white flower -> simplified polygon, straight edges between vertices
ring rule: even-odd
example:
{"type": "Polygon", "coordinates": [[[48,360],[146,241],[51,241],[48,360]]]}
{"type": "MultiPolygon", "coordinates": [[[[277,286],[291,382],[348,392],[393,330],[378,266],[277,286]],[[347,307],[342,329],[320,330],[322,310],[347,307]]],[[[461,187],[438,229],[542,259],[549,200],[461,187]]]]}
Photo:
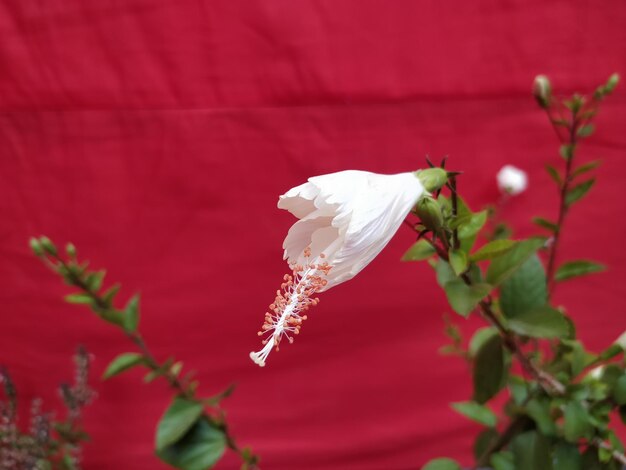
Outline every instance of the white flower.
{"type": "Polygon", "coordinates": [[[278,207],[287,210],[299,219],[291,228],[283,244],[284,256],[293,271],[293,275],[285,275],[284,282],[268,312],[259,335],[266,336],[263,349],[250,353],[251,360],[263,367],[267,357],[273,348],[278,346],[284,335],[292,343],[294,334],[298,334],[302,321],[306,319],[305,311],[319,301],[313,296],[352,278],[371,262],[390,240],[425,190],[416,173],[404,173],[393,175],[384,175],[354,170],[340,172],[309,178],[308,182],[293,188],[279,198],[278,207]]]}
{"type": "Polygon", "coordinates": [[[526,172],[512,165],[506,165],[497,173],[497,180],[498,186],[501,191],[512,195],[516,195],[522,192],[527,188],[528,180],[526,172]]]}

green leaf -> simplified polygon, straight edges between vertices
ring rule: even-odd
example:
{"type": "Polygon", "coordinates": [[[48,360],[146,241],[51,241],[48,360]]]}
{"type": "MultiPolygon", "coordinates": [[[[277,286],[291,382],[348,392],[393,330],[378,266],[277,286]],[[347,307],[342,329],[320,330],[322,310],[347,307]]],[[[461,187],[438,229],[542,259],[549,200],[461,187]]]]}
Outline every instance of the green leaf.
{"type": "Polygon", "coordinates": [[[473,366],[473,383],[474,389],[473,396],[473,400],[479,404],[483,404],[496,395],[503,385],[503,379],[505,372],[504,352],[501,338],[498,334],[497,336],[493,336],[483,343],[482,347],[477,351],[473,366]]]}
{"type": "Polygon", "coordinates": [[[492,454],[490,459],[490,463],[494,470],[516,470],[516,466],[515,468],[513,453],[509,451],[503,451],[496,453],[492,454]]]}
{"type": "Polygon", "coordinates": [[[570,330],[569,325],[563,314],[559,311],[547,305],[541,307],[523,312],[508,321],[508,325],[510,329],[519,334],[536,338],[561,338],[568,337],[570,330]]]}
{"type": "Polygon", "coordinates": [[[557,169],[550,165],[546,165],[546,170],[550,176],[559,187],[561,187],[562,183],[562,179],[557,169]]]}
{"type": "Polygon", "coordinates": [[[592,178],[581,183],[571,188],[567,193],[565,197],[565,202],[568,206],[578,201],[586,195],[588,191],[592,188],[596,180],[592,178]]]}
{"type": "Polygon", "coordinates": [[[502,283],[500,290],[500,306],[503,313],[506,318],[514,318],[521,314],[532,309],[540,307],[546,304],[547,300],[547,289],[545,272],[542,264],[537,255],[531,255],[511,276],[502,283]]]}
{"type": "Polygon", "coordinates": [[[403,261],[419,261],[424,260],[436,254],[436,251],[434,247],[424,239],[420,239],[407,250],[404,254],[401,259],[403,261]]]}
{"type": "Polygon", "coordinates": [[[587,260],[577,260],[564,263],[559,267],[555,275],[555,281],[562,281],[587,274],[601,272],[607,268],[604,265],[587,260]]]}
{"type": "Polygon", "coordinates": [[[473,450],[473,454],[476,460],[479,460],[484,454],[499,438],[499,434],[495,428],[491,427],[485,429],[478,435],[474,441],[473,450]]]}
{"type": "Polygon", "coordinates": [[[626,404],[626,374],[624,374],[616,381],[613,393],[613,397],[617,405],[621,406],[626,404]]]}
{"type": "Polygon", "coordinates": [[[102,285],[103,280],[106,274],[106,270],[99,270],[101,271],[91,273],[87,276],[86,281],[87,285],[91,291],[95,292],[99,291],[102,285]]]}
{"type": "Polygon", "coordinates": [[[78,293],[74,294],[70,294],[66,296],[64,298],[66,302],[73,304],[89,304],[89,305],[93,303],[93,299],[88,294],[82,293],[78,293]]]}
{"type": "Polygon", "coordinates": [[[177,442],[194,426],[201,416],[203,412],[203,407],[202,403],[181,397],[176,397],[159,422],[157,426],[156,441],[156,447],[157,451],[161,450],[168,446],[177,442]]]}
{"type": "Polygon", "coordinates": [[[507,252],[515,246],[516,242],[512,240],[506,239],[499,239],[490,242],[484,245],[470,256],[470,261],[475,262],[490,259],[500,256],[507,252]]]}
{"type": "Polygon", "coordinates": [[[107,304],[111,304],[116,296],[120,289],[120,284],[115,284],[112,286],[101,295],[103,299],[107,304]]]}
{"type": "Polygon", "coordinates": [[[545,244],[545,238],[541,237],[536,237],[519,242],[505,254],[493,260],[489,266],[487,272],[487,282],[493,286],[497,286],[509,277],[529,258],[540,248],[545,244]]]}
{"type": "Polygon", "coordinates": [[[564,413],[564,427],[563,427],[565,439],[570,442],[575,443],[581,438],[590,437],[593,427],[591,423],[589,414],[580,402],[576,401],[571,401],[566,405],[564,413]]]}
{"type": "Polygon", "coordinates": [[[559,152],[562,157],[567,160],[568,160],[573,156],[575,149],[575,145],[571,144],[565,144],[560,146],[559,152]]]}
{"type": "Polygon", "coordinates": [[[203,470],[213,468],[216,463],[221,459],[226,447],[226,438],[224,432],[212,425],[204,418],[200,418],[194,423],[182,437],[173,443],[157,449],[157,454],[160,459],[172,466],[178,469],[185,470],[203,470]]]}
{"type": "Polygon", "coordinates": [[[480,212],[457,218],[457,220],[452,223],[452,228],[458,228],[458,235],[460,239],[463,239],[471,237],[477,234],[487,221],[487,211],[485,210],[480,212]]]}
{"type": "Polygon", "coordinates": [[[555,435],[556,431],[556,427],[553,419],[551,415],[550,405],[550,401],[545,398],[540,397],[529,400],[526,406],[526,413],[534,420],[542,434],[549,436],[555,435]]]}
{"type": "Polygon", "coordinates": [[[573,171],[572,174],[572,178],[576,177],[583,174],[596,168],[602,163],[600,159],[595,161],[589,162],[580,166],[573,171]]]}
{"type": "Polygon", "coordinates": [[[448,263],[442,260],[437,261],[435,266],[437,281],[439,285],[443,288],[445,288],[445,285],[449,282],[457,279],[456,275],[448,263]]]}
{"type": "Polygon", "coordinates": [[[577,135],[580,137],[584,138],[589,136],[593,134],[595,128],[593,124],[590,123],[580,127],[577,131],[577,135]]]}
{"type": "Polygon", "coordinates": [[[421,470],[461,470],[460,465],[455,461],[451,459],[447,458],[437,458],[428,462],[421,470]]]}
{"type": "Polygon", "coordinates": [[[497,423],[497,417],[493,412],[493,411],[486,406],[472,401],[462,402],[452,403],[451,406],[455,411],[472,420],[488,427],[495,427],[497,423]]]}
{"type": "Polygon", "coordinates": [[[459,249],[460,250],[450,250],[449,255],[449,261],[450,265],[457,276],[461,274],[467,270],[468,266],[468,261],[467,256],[465,252],[459,249]]]}
{"type": "Polygon", "coordinates": [[[513,454],[514,466],[515,470],[552,470],[552,464],[550,454],[550,447],[549,440],[536,431],[530,431],[518,435],[514,438],[511,444],[513,454]]]}
{"type": "Polygon", "coordinates": [[[465,317],[469,315],[483,298],[488,295],[492,288],[489,284],[475,284],[468,286],[462,279],[455,279],[446,283],[444,288],[449,302],[454,311],[465,317]]]}
{"type": "Polygon", "coordinates": [[[484,327],[477,330],[472,337],[469,344],[468,350],[470,357],[474,358],[485,343],[490,340],[494,336],[500,335],[495,327],[484,327]]]}
{"type": "Polygon", "coordinates": [[[546,219],[541,217],[534,217],[532,220],[535,224],[552,232],[556,232],[558,229],[558,225],[546,219]]]}
{"type": "Polygon", "coordinates": [[[144,363],[144,359],[142,355],[137,353],[124,353],[119,355],[111,361],[103,375],[103,379],[107,379],[119,374],[123,372],[136,366],[144,363]]]}
{"type": "Polygon", "coordinates": [[[560,442],[555,446],[554,453],[554,468],[558,470],[560,469],[575,470],[584,470],[582,466],[582,458],[577,446],[576,445],[560,442]]]}
{"type": "Polygon", "coordinates": [[[136,294],[127,302],[124,312],[124,328],[127,332],[131,333],[135,332],[138,326],[140,316],[139,309],[140,295],[136,294]]]}

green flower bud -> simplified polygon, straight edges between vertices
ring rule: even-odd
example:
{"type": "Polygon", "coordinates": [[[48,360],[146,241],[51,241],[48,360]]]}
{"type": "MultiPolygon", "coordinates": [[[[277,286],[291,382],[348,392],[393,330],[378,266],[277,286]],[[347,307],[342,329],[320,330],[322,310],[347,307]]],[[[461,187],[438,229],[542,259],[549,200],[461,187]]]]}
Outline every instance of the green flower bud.
{"type": "Polygon", "coordinates": [[[36,238],[32,237],[31,239],[30,237],[29,243],[30,247],[35,255],[40,257],[44,254],[42,246],[36,238]]]}
{"type": "Polygon", "coordinates": [[[537,101],[540,106],[544,109],[550,107],[551,95],[551,84],[547,76],[543,75],[537,75],[534,81],[533,88],[533,95],[537,101]]]}
{"type": "Polygon", "coordinates": [[[438,190],[443,187],[446,183],[448,178],[447,173],[444,169],[440,168],[429,168],[431,169],[419,170],[415,174],[422,184],[426,190],[426,191],[431,192],[438,190]]]}
{"type": "Polygon", "coordinates": [[[416,203],[415,211],[420,219],[422,225],[423,225],[428,229],[434,232],[438,232],[441,228],[443,224],[443,217],[441,209],[438,202],[430,196],[424,196],[416,203]]]}
{"type": "Polygon", "coordinates": [[[46,236],[42,236],[39,238],[39,242],[44,250],[51,255],[56,256],[57,254],[57,249],[50,239],[46,236]]]}
{"type": "Polygon", "coordinates": [[[71,243],[67,243],[66,248],[66,252],[69,257],[74,258],[76,257],[77,253],[75,246],[71,243]]]}
{"type": "Polygon", "coordinates": [[[615,73],[609,77],[609,78],[605,86],[605,89],[607,94],[612,93],[615,88],[619,82],[619,74],[615,73]]]}

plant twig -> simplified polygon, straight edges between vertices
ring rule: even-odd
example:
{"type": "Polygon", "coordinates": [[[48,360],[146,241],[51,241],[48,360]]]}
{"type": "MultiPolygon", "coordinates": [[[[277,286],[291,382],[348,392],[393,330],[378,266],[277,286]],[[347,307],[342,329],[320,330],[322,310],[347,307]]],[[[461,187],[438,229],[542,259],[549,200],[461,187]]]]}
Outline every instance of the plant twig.
{"type": "Polygon", "coordinates": [[[618,462],[625,466],[626,466],[626,455],[612,447],[611,445],[599,438],[595,438],[589,443],[599,449],[604,449],[610,452],[613,459],[618,462]]]}
{"type": "Polygon", "coordinates": [[[554,279],[557,253],[560,240],[560,236],[566,215],[568,211],[568,206],[566,199],[572,178],[571,176],[575,152],[575,147],[577,140],[576,134],[578,126],[578,120],[574,114],[569,128],[568,143],[571,147],[571,156],[567,158],[564,178],[559,191],[559,203],[558,216],[549,255],[547,267],[548,291],[548,295],[551,296],[554,286],[554,279]]]}
{"type": "MultiPolygon", "coordinates": [[[[53,271],[62,273],[70,283],[79,289],[92,300],[94,305],[99,309],[116,315],[120,314],[109,303],[86,283],[58,254],[47,253],[59,264],[55,264],[46,257],[44,260],[53,271]]],[[[230,434],[227,426],[224,420],[217,420],[206,413],[204,413],[206,419],[213,425],[219,428],[224,434],[227,446],[241,458],[246,463],[248,470],[259,470],[257,465],[258,457],[241,449],[237,444],[234,437],[230,434]]],[[[161,370],[164,366],[158,362],[147,346],[141,335],[137,332],[133,332],[125,331],[126,336],[135,344],[140,351],[143,357],[146,366],[153,371],[161,370]]],[[[162,374],[171,387],[180,395],[187,398],[193,398],[193,390],[185,386],[171,370],[165,370],[162,374]]]]}

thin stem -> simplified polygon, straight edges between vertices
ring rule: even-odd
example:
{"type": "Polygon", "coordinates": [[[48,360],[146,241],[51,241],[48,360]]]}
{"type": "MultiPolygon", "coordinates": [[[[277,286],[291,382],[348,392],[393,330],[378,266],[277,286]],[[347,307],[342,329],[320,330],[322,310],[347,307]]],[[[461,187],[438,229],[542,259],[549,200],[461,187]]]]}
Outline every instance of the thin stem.
{"type": "Polygon", "coordinates": [[[566,199],[572,178],[572,171],[575,151],[575,147],[577,142],[577,131],[579,123],[576,115],[573,115],[569,130],[568,143],[571,147],[571,156],[567,158],[564,178],[559,193],[559,203],[558,216],[556,224],[556,228],[550,250],[547,267],[548,291],[550,297],[554,288],[554,277],[556,265],[556,259],[560,240],[560,236],[562,229],[568,210],[568,206],[566,199]]]}

